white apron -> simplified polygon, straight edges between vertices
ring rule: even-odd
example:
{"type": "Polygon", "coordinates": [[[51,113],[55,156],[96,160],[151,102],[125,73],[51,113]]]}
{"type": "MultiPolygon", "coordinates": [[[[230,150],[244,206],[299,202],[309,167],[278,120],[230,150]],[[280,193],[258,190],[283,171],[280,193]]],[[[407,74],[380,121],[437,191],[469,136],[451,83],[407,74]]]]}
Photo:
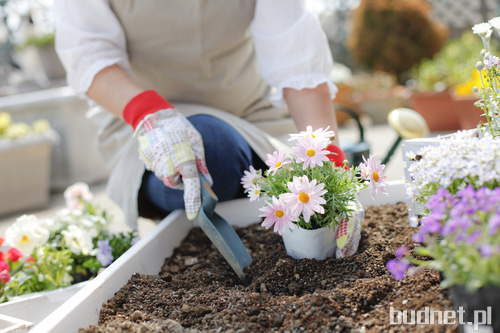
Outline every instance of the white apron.
{"type": "MultiPolygon", "coordinates": [[[[259,157],[266,161],[266,155],[281,147],[287,147],[284,143],[264,131],[271,132],[275,135],[285,135],[296,130],[286,108],[274,108],[269,101],[270,90],[259,74],[249,27],[253,17],[255,0],[111,0],[110,5],[121,23],[127,37],[127,45],[132,71],[132,79],[143,88],[155,90],[187,117],[197,114],[208,114],[219,118],[230,124],[243,136],[259,157]]],[[[108,194],[123,210],[127,224],[133,228],[137,228],[138,206],[138,194],[145,168],[138,156],[138,144],[132,135],[132,127],[98,106],[89,112],[89,117],[100,125],[97,141],[100,150],[111,171],[107,187],[108,194]]]]}

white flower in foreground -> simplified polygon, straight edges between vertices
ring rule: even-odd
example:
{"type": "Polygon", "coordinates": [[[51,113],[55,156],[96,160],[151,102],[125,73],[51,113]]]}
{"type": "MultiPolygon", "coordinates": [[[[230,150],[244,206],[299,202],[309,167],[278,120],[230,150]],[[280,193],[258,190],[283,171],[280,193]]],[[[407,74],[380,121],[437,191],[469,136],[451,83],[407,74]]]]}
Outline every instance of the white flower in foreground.
{"type": "Polygon", "coordinates": [[[495,30],[500,34],[500,17],[497,17],[493,18],[488,21],[495,30]]]}
{"type": "Polygon", "coordinates": [[[264,213],[258,216],[260,217],[264,217],[264,221],[261,225],[267,229],[268,229],[274,225],[274,231],[281,235],[285,232],[286,228],[294,229],[296,227],[292,222],[295,218],[280,200],[273,196],[271,201],[266,201],[266,206],[258,209],[264,213]]]}
{"type": "Polygon", "coordinates": [[[324,149],[325,147],[324,143],[319,139],[309,137],[299,139],[297,146],[293,147],[292,150],[297,158],[297,162],[299,163],[303,162],[303,171],[309,167],[313,168],[317,165],[322,166],[324,161],[325,162],[330,160],[326,155],[330,154],[330,151],[324,149]]]}
{"type": "Polygon", "coordinates": [[[316,186],[317,180],[313,179],[310,183],[307,176],[298,177],[294,176],[292,182],[286,183],[291,193],[287,193],[281,194],[280,198],[292,212],[296,216],[302,214],[305,222],[307,223],[310,221],[310,217],[316,213],[324,214],[324,209],[321,205],[325,204],[326,200],[322,196],[328,191],[323,189],[325,184],[321,183],[316,186]]]}
{"type": "Polygon", "coordinates": [[[474,25],[472,28],[473,33],[479,35],[481,38],[485,49],[489,52],[491,52],[490,41],[492,32],[491,25],[488,23],[481,23],[474,25]]]}
{"type": "Polygon", "coordinates": [[[382,165],[380,161],[375,160],[375,155],[371,154],[368,160],[363,156],[363,160],[364,162],[360,164],[360,170],[361,176],[365,179],[370,181],[370,186],[372,190],[371,195],[374,200],[375,196],[379,190],[384,194],[388,195],[388,193],[384,186],[388,185],[385,182],[386,176],[381,176],[386,165],[382,165]]]}
{"type": "Polygon", "coordinates": [[[16,248],[23,253],[24,256],[29,256],[35,248],[44,244],[49,240],[50,233],[40,222],[35,215],[23,215],[16,220],[16,222],[6,229],[5,241],[11,246],[16,248]]]}
{"type": "Polygon", "coordinates": [[[252,185],[256,185],[261,178],[262,180],[262,170],[256,170],[253,166],[249,166],[249,171],[245,170],[244,175],[241,180],[241,184],[242,184],[245,190],[245,193],[248,192],[252,185]]]}
{"type": "Polygon", "coordinates": [[[259,201],[261,192],[261,188],[259,184],[254,184],[256,185],[252,185],[248,192],[249,201],[252,202],[256,200],[259,201]]]}
{"type": "Polygon", "coordinates": [[[272,173],[272,175],[276,174],[276,173],[280,167],[281,168],[286,165],[290,163],[290,162],[286,157],[284,152],[283,149],[279,149],[278,153],[276,151],[271,155],[272,154],[267,154],[267,158],[268,158],[265,163],[269,166],[269,173],[272,173]]]}
{"type": "Polygon", "coordinates": [[[473,33],[478,35],[482,38],[486,38],[490,36],[491,36],[492,31],[491,26],[489,23],[483,22],[484,23],[479,23],[474,25],[472,28],[473,33]]]}
{"type": "Polygon", "coordinates": [[[86,201],[87,202],[92,200],[93,196],[87,184],[82,182],[78,182],[68,187],[64,192],[64,197],[66,201],[66,207],[70,209],[80,209],[80,210],[84,208],[82,201],[86,201]]]}
{"type": "Polygon", "coordinates": [[[330,141],[332,139],[336,136],[335,135],[334,131],[328,131],[329,127],[327,127],[324,131],[322,128],[316,129],[318,130],[313,131],[311,126],[307,126],[306,131],[302,131],[298,134],[290,134],[291,138],[287,141],[298,140],[305,138],[312,138],[322,141],[325,147],[326,147],[330,141]]]}
{"type": "Polygon", "coordinates": [[[67,230],[64,230],[61,232],[64,237],[64,241],[66,246],[74,253],[78,255],[81,254],[86,255],[90,254],[93,249],[92,234],[88,231],[84,229],[74,225],[69,225],[67,230]]]}

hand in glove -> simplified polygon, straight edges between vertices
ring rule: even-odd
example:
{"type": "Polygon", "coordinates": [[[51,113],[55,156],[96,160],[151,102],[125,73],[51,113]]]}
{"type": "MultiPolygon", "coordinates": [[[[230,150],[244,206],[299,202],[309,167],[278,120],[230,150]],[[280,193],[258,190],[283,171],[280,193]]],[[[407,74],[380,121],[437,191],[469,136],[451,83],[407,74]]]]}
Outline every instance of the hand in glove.
{"type": "Polygon", "coordinates": [[[124,120],[134,128],[134,136],[138,139],[140,157],[148,170],[154,172],[157,177],[162,180],[166,186],[184,190],[184,199],[186,215],[190,220],[196,217],[201,206],[199,173],[203,176],[210,185],[212,185],[211,177],[206,166],[202,137],[189,121],[155,91],[149,90],[141,93],[134,97],[126,106],[123,113],[124,120]]]}

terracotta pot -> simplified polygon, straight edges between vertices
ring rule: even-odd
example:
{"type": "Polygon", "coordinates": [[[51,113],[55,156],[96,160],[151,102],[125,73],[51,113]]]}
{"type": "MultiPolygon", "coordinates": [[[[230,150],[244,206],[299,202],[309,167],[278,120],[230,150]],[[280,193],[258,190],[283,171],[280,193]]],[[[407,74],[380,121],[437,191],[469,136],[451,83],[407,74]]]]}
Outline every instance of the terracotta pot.
{"type": "Polygon", "coordinates": [[[476,128],[479,123],[486,123],[487,121],[485,116],[482,116],[483,112],[481,108],[475,106],[474,104],[478,99],[477,97],[473,97],[463,98],[454,97],[453,100],[455,104],[455,109],[459,122],[461,129],[472,129],[476,128]]]}
{"type": "Polygon", "coordinates": [[[413,93],[410,98],[412,108],[424,118],[428,125],[431,132],[444,131],[456,131],[460,129],[460,125],[458,117],[455,111],[456,106],[453,100],[451,93],[447,91],[437,93],[433,92],[417,93],[413,93]]]}

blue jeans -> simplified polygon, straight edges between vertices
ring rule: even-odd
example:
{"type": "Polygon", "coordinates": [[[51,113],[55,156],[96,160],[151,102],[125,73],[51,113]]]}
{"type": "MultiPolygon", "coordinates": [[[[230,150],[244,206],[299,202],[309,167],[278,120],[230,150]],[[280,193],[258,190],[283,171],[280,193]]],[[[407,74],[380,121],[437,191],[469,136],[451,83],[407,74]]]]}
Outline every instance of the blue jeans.
{"type": "MultiPolygon", "coordinates": [[[[243,189],[240,183],[245,170],[248,170],[249,166],[253,165],[257,168],[265,167],[264,162],[258,157],[240,134],[224,121],[209,115],[196,115],[188,118],[201,135],[203,139],[207,167],[213,180],[213,190],[221,202],[244,196],[243,189]]],[[[165,216],[175,209],[184,208],[183,194],[182,190],[170,188],[164,185],[162,180],[158,179],[153,173],[146,171],[143,180],[142,188],[148,201],[161,215],[165,216]]]]}

